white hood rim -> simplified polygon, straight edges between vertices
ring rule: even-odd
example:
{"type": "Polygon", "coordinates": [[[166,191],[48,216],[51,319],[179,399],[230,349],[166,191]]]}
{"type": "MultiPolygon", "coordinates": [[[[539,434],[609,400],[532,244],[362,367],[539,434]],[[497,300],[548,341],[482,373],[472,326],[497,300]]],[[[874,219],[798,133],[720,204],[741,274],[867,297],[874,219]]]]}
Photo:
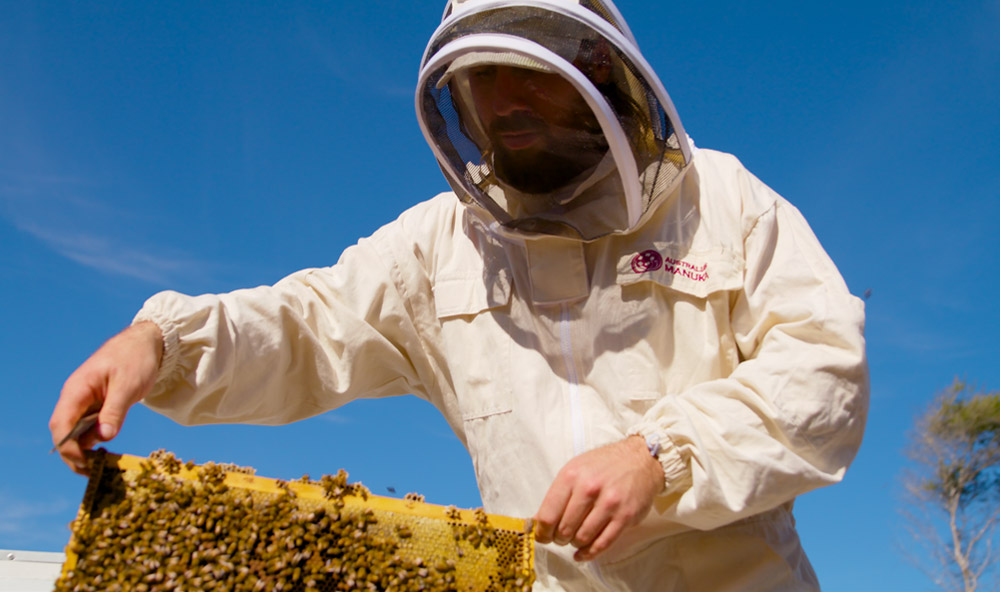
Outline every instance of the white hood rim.
{"type": "MultiPolygon", "coordinates": [[[[609,0],[601,0],[622,26],[626,34],[604,19],[587,9],[577,4],[547,0],[489,0],[481,2],[470,2],[471,6],[457,9],[441,22],[430,39],[421,58],[420,80],[423,79],[429,52],[442,32],[450,27],[453,22],[469,15],[490,10],[520,6],[546,9],[582,22],[610,40],[630,59],[648,84],[663,107],[674,129],[685,163],[690,162],[691,152],[684,127],[673,102],[661,81],[639,50],[637,43],[617,8],[609,0]]],[[[422,87],[418,85],[418,94],[422,87]]]]}
{"type": "MultiPolygon", "coordinates": [[[[432,73],[463,55],[479,51],[508,51],[532,58],[551,68],[570,82],[582,96],[596,117],[608,141],[609,148],[617,165],[625,195],[629,229],[635,226],[643,212],[642,193],[637,166],[626,135],[614,112],[598,90],[585,75],[558,54],[536,43],[517,36],[498,34],[473,34],[448,43],[422,68],[415,100],[415,105],[421,130],[439,162],[444,163],[449,162],[433,138],[433,134],[427,126],[422,113],[423,89],[432,73]]],[[[443,166],[453,181],[458,181],[458,186],[465,187],[465,182],[457,179],[451,166],[443,166]]]]}
{"type": "MultiPolygon", "coordinates": [[[[661,81],[640,51],[632,33],[617,7],[609,0],[598,0],[617,22],[621,29],[580,4],[554,0],[485,0],[481,2],[470,1],[461,5],[448,2],[443,19],[431,37],[422,55],[415,100],[415,107],[422,132],[446,175],[461,188],[465,183],[456,179],[441,150],[433,140],[422,115],[422,96],[427,77],[445,60],[433,60],[433,64],[427,63],[428,55],[440,36],[458,20],[477,13],[492,10],[516,7],[541,8],[577,20],[605,37],[624,53],[647,84],[663,110],[673,130],[683,162],[676,179],[666,193],[670,193],[677,187],[693,160],[694,146],[686,132],[675,106],[661,81]],[[449,15],[448,8],[454,8],[449,15]]],[[[626,193],[628,228],[614,231],[610,234],[627,234],[643,222],[654,208],[652,202],[645,209],[639,202],[637,211],[633,212],[633,199],[628,195],[633,178],[625,179],[625,171],[620,171],[626,193]]],[[[590,104],[594,88],[588,79],[578,80],[574,74],[579,72],[561,57],[553,53],[559,71],[568,77],[590,104]]],[[[460,40],[487,35],[479,33],[447,43],[438,50],[438,56],[460,40]]],[[[517,36],[504,36],[525,41],[535,48],[548,49],[517,36]]],[[[615,129],[621,130],[621,124],[613,116],[610,121],[615,129]]],[[[608,113],[591,105],[600,119],[608,113]]],[[[632,170],[636,171],[635,161],[630,152],[625,162],[632,162],[632,170]]],[[[602,128],[608,130],[607,121],[601,121],[602,128]]],[[[617,141],[608,141],[611,146],[619,145],[617,141]]],[[[481,205],[495,214],[494,209],[481,205]]],[[[474,51],[473,44],[467,51],[474,51]]],[[[497,217],[501,223],[507,221],[497,217]]],[[[658,196],[650,196],[654,201],[658,196]]]]}

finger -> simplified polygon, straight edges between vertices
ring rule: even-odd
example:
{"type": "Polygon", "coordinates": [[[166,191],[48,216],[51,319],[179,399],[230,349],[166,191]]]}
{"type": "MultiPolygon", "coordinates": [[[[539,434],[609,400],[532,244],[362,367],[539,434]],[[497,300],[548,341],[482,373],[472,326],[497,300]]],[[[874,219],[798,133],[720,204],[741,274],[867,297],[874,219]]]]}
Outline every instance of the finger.
{"type": "Polygon", "coordinates": [[[49,426],[53,443],[57,446],[61,457],[68,464],[77,472],[86,465],[83,455],[83,450],[78,441],[72,440],[62,443],[63,439],[72,432],[80,418],[100,408],[100,393],[94,391],[100,389],[99,385],[96,390],[87,378],[89,372],[88,368],[82,367],[66,381],[49,422],[49,426]]]}
{"type": "Polygon", "coordinates": [[[75,439],[81,451],[89,450],[102,441],[99,436],[98,431],[98,427],[95,425],[75,439]]]}
{"type": "Polygon", "coordinates": [[[87,462],[85,456],[85,451],[91,448],[98,441],[96,437],[96,426],[74,439],[70,439],[63,443],[58,447],[58,451],[62,460],[76,472],[83,475],[88,475],[87,462]]]}
{"type": "Polygon", "coordinates": [[[128,367],[118,371],[112,370],[108,382],[106,397],[101,407],[96,428],[93,432],[97,441],[108,441],[117,436],[121,429],[131,406],[142,399],[148,392],[152,385],[152,380],[155,376],[155,367],[151,374],[132,367],[128,367]]]}
{"type": "Polygon", "coordinates": [[[535,535],[536,540],[541,543],[551,543],[554,539],[555,529],[559,524],[570,495],[571,490],[564,475],[560,472],[550,487],[541,505],[534,518],[536,528],[535,535]]]}
{"type": "Polygon", "coordinates": [[[88,465],[85,459],[84,450],[76,440],[69,440],[59,450],[62,459],[74,472],[83,476],[89,476],[89,472],[88,465]]]}
{"type": "Polygon", "coordinates": [[[113,383],[109,387],[108,395],[100,411],[97,424],[92,431],[96,441],[108,441],[112,439],[119,433],[131,404],[129,399],[130,393],[124,392],[113,383]]]}
{"type": "Polygon", "coordinates": [[[592,489],[578,484],[574,489],[570,498],[567,503],[564,511],[554,535],[554,540],[557,544],[564,545],[570,543],[576,538],[578,530],[593,509],[596,496],[592,489]]]}
{"type": "Polygon", "coordinates": [[[600,506],[596,505],[590,511],[583,522],[576,530],[571,541],[572,546],[579,548],[584,548],[592,544],[612,520],[612,515],[605,511],[600,511],[600,506]]]}
{"type": "Polygon", "coordinates": [[[573,558],[578,561],[588,561],[595,558],[609,548],[614,541],[618,539],[624,528],[624,524],[616,520],[612,520],[607,525],[590,545],[578,549],[573,558]]]}
{"type": "Polygon", "coordinates": [[[162,336],[158,327],[150,322],[131,327],[113,339],[113,362],[106,371],[107,381],[107,394],[100,411],[97,434],[102,441],[112,440],[120,431],[131,406],[143,399],[151,390],[157,376],[162,346],[162,336]]]}
{"type": "Polygon", "coordinates": [[[80,377],[86,369],[82,369],[70,376],[64,385],[49,421],[49,427],[54,445],[58,445],[74,428],[80,419],[100,407],[100,396],[95,394],[84,378],[80,377]]]}

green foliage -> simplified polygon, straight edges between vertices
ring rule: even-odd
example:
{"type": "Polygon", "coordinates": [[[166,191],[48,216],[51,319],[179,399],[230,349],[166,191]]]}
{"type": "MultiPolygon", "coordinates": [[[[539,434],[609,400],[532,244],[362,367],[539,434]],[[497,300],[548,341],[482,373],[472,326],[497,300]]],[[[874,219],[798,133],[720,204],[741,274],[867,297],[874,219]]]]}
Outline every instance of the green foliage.
{"type": "Polygon", "coordinates": [[[913,470],[904,476],[904,484],[914,507],[902,509],[915,540],[931,551],[935,563],[918,563],[936,582],[947,589],[974,592],[983,584],[996,585],[996,579],[985,582],[1000,556],[994,551],[994,539],[1000,520],[1000,392],[980,392],[957,380],[953,385],[940,393],[917,422],[906,452],[913,462],[913,470]]]}
{"type": "Polygon", "coordinates": [[[938,451],[937,468],[923,483],[923,489],[939,497],[941,501],[954,500],[961,506],[1000,499],[1000,393],[974,393],[965,383],[957,382],[943,392],[929,409],[922,422],[924,437],[935,441],[933,448],[938,451]]]}
{"type": "Polygon", "coordinates": [[[934,415],[934,421],[930,426],[935,434],[944,437],[970,441],[978,446],[997,445],[1000,441],[1000,393],[968,395],[966,387],[960,382],[947,391],[948,395],[941,407],[934,415]]]}

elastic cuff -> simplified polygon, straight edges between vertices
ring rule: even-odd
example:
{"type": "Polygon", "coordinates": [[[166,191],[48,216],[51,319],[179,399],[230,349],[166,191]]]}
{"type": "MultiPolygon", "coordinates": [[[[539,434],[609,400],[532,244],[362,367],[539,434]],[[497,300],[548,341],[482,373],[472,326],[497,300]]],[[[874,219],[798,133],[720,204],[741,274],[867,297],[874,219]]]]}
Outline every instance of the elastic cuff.
{"type": "Polygon", "coordinates": [[[152,311],[141,309],[135,316],[131,325],[135,325],[141,322],[152,322],[158,326],[161,332],[163,341],[163,351],[155,384],[157,386],[169,384],[175,372],[179,369],[180,352],[178,331],[176,324],[152,311]]]}
{"type": "Polygon", "coordinates": [[[661,495],[666,495],[687,487],[690,481],[689,471],[672,439],[654,426],[637,426],[629,430],[628,435],[637,435],[643,438],[652,452],[654,448],[658,448],[655,455],[663,470],[665,479],[665,488],[661,495]]]}

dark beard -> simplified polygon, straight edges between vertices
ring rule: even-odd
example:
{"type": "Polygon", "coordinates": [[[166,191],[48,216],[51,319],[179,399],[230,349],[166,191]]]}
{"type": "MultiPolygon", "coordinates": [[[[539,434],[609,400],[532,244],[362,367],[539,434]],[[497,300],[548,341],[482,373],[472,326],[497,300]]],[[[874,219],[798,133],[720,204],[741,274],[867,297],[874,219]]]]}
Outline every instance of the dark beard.
{"type": "Polygon", "coordinates": [[[545,135],[544,148],[513,151],[507,149],[499,142],[493,141],[493,165],[498,178],[519,191],[530,194],[543,194],[553,192],[566,186],[569,182],[597,164],[608,150],[608,144],[598,125],[594,121],[594,129],[566,129],[553,130],[542,122],[533,118],[513,116],[496,120],[490,130],[491,137],[496,138],[499,132],[529,130],[545,135]]]}

